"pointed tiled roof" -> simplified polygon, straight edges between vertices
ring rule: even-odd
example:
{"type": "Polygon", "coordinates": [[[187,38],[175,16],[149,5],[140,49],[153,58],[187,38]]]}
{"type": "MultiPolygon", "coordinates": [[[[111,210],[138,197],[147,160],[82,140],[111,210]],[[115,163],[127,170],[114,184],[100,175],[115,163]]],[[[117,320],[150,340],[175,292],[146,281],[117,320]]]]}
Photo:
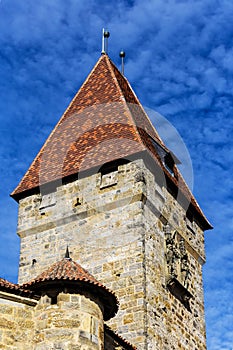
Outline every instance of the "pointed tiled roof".
{"type": "Polygon", "coordinates": [[[28,287],[39,283],[44,282],[51,280],[59,280],[63,279],[65,280],[84,281],[86,282],[95,284],[95,285],[103,287],[92,275],[77,263],[70,258],[64,258],[58,262],[55,263],[35,278],[28,282],[23,285],[24,287],[28,286],[28,287]]]}
{"type": "Polygon", "coordinates": [[[81,266],[70,258],[64,258],[57,262],[52,265],[38,276],[30,281],[24,284],[20,287],[38,292],[54,289],[58,290],[60,285],[65,286],[66,290],[72,290],[72,292],[83,292],[87,291],[91,293],[98,294],[101,298],[104,308],[104,319],[107,320],[114,316],[118,309],[118,301],[114,293],[107,288],[99,282],[87,271],[81,266]]]}
{"type": "Polygon", "coordinates": [[[74,98],[37,156],[18,186],[11,195],[16,198],[26,191],[33,189],[45,183],[60,179],[87,169],[120,158],[126,157],[137,152],[144,151],[146,148],[139,134],[138,127],[146,131],[157,140],[162,143],[158,135],[144,111],[129,84],[114,65],[107,55],[102,55],[84,83],[74,98]],[[128,103],[136,105],[129,107],[128,103]]]}
{"type": "Polygon", "coordinates": [[[105,163],[124,158],[129,159],[134,155],[149,152],[155,162],[162,170],[168,180],[190,200],[194,211],[196,211],[203,222],[203,226],[206,230],[211,227],[188,188],[178,170],[175,167],[176,177],[172,177],[164,165],[153,144],[155,142],[167,152],[169,153],[145,112],[127,80],[119,71],[106,54],[102,54],[100,58],[76,95],[33,162],[17,187],[11,195],[17,200],[26,196],[33,191],[38,191],[41,185],[55,182],[91,168],[99,168],[105,163]]]}

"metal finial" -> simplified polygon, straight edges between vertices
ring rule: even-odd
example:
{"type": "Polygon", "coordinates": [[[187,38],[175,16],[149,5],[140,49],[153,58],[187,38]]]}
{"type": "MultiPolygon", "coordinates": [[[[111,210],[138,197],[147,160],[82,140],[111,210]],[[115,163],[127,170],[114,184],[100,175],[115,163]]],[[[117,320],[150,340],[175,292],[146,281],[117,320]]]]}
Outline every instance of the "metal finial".
{"type": "Polygon", "coordinates": [[[109,38],[110,37],[110,33],[108,31],[104,31],[104,38],[109,38]]]}
{"type": "Polygon", "coordinates": [[[108,39],[110,36],[110,35],[109,31],[108,31],[103,28],[102,41],[102,54],[104,54],[108,52],[108,39]]]}
{"type": "Polygon", "coordinates": [[[124,64],[125,52],[124,51],[120,51],[119,55],[121,59],[121,72],[123,76],[124,74],[124,64]]]}
{"type": "Polygon", "coordinates": [[[69,251],[68,244],[67,246],[65,255],[65,259],[67,259],[71,260],[69,251]]]}

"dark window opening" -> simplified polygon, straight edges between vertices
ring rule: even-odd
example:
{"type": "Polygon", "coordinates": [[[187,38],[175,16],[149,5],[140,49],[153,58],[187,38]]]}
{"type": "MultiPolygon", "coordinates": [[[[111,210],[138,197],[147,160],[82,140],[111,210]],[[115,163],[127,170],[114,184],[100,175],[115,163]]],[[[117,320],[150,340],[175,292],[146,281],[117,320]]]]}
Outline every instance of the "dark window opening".
{"type": "Polygon", "coordinates": [[[173,177],[174,175],[174,165],[177,164],[181,164],[180,160],[177,158],[173,152],[168,150],[161,145],[157,142],[151,137],[150,138],[151,142],[156,152],[159,156],[165,167],[173,177]]]}
{"type": "Polygon", "coordinates": [[[51,298],[51,305],[53,305],[57,304],[57,295],[52,297],[51,298]]]}
{"type": "Polygon", "coordinates": [[[164,165],[165,167],[173,177],[174,175],[174,164],[175,164],[173,159],[170,153],[169,153],[165,155],[164,160],[164,165]]]}
{"type": "Polygon", "coordinates": [[[194,215],[193,214],[189,209],[186,214],[187,219],[192,223],[193,223],[194,219],[194,215]]]}

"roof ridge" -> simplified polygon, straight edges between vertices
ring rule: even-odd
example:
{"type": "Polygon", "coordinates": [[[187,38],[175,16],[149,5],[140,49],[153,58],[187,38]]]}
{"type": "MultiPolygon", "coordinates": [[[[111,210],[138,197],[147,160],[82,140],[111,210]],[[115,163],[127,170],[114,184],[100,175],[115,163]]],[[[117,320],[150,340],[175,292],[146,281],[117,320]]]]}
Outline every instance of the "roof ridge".
{"type": "MultiPolygon", "coordinates": [[[[46,179],[40,183],[39,173],[40,174],[41,159],[43,159],[43,154],[45,154],[47,148],[53,140],[54,136],[64,121],[69,118],[69,113],[72,112],[72,107],[75,105],[76,110],[73,112],[78,114],[81,113],[94,105],[106,105],[110,96],[110,103],[120,103],[121,101],[121,106],[125,109],[127,105],[125,100],[124,95],[121,90],[117,79],[114,75],[114,73],[110,64],[110,59],[107,54],[102,54],[88,76],[85,80],[59,120],[55,126],[42,147],[31,164],[18,185],[15,189],[11,194],[12,197],[25,191],[32,188],[35,188],[40,186],[51,181],[47,181],[46,179]],[[102,61],[103,63],[103,67],[100,68],[104,70],[104,66],[108,68],[106,73],[106,71],[97,72],[97,79],[102,79],[99,84],[106,84],[105,82],[103,83],[103,77],[107,78],[109,77],[105,76],[108,71],[112,78],[111,83],[114,84],[119,96],[114,95],[112,102],[111,100],[111,93],[107,98],[107,102],[99,103],[98,99],[91,104],[86,105],[82,102],[78,105],[75,104],[76,100],[78,99],[89,82],[94,73],[102,61]],[[24,182],[31,178],[31,182],[36,182],[36,186],[29,185],[29,189],[26,183],[25,187],[24,182]],[[35,174],[35,178],[31,177],[31,173],[35,174]],[[102,77],[100,77],[102,73],[102,77]]],[[[128,113],[123,116],[127,119],[131,121],[130,125],[126,122],[124,126],[132,127],[134,131],[134,141],[137,141],[145,151],[145,147],[141,139],[136,126],[136,122],[132,122],[131,113],[128,113]]],[[[133,134],[132,129],[129,133],[133,134]]],[[[54,178],[53,180],[58,180],[58,178],[54,178]]],[[[103,85],[104,89],[107,86],[103,85]]],[[[90,83],[93,84],[93,81],[90,83]]]]}
{"type": "Polygon", "coordinates": [[[138,131],[137,126],[132,116],[132,114],[127,103],[125,98],[124,93],[122,90],[118,80],[116,76],[113,71],[112,66],[114,66],[122,77],[124,77],[123,76],[115,65],[111,60],[108,56],[108,58],[107,63],[110,69],[110,71],[115,82],[115,78],[117,82],[116,85],[121,95],[123,96],[124,100],[124,104],[126,111],[127,109],[129,119],[131,120],[132,126],[136,127],[135,128],[136,134],[137,132],[137,137],[140,143],[144,146],[144,145],[142,141],[141,137],[138,131]]]}
{"type": "MultiPolygon", "coordinates": [[[[159,142],[160,142],[163,147],[166,147],[159,135],[157,131],[153,125],[150,119],[144,109],[141,103],[133,89],[130,83],[127,78],[123,75],[121,73],[115,64],[110,60],[110,62],[114,68],[118,73],[123,80],[125,80],[126,84],[129,86],[130,90],[130,91],[133,95],[137,103],[136,103],[141,109],[143,113],[150,125],[152,129],[155,133],[159,142]]],[[[118,77],[116,77],[119,87],[124,95],[120,84],[117,78],[118,77]]],[[[126,101],[127,107],[129,102],[127,102],[126,101]]],[[[153,135],[148,134],[152,137],[153,139],[153,135]]],[[[132,112],[130,111],[131,116],[132,116],[132,112]]],[[[137,125],[136,125],[137,127],[139,126],[137,125]]],[[[134,121],[133,117],[132,118],[134,121]]],[[[140,137],[141,139],[141,136],[140,137]]]]}
{"type": "MultiPolygon", "coordinates": [[[[64,113],[63,113],[56,126],[60,125],[65,119],[65,117],[68,113],[71,108],[71,107],[73,103],[76,99],[80,93],[82,89],[88,82],[93,72],[101,61],[103,60],[106,55],[107,54],[101,54],[101,55],[94,66],[91,70],[90,72],[84,80],[80,87],[79,88],[77,92],[69,104],[64,113]]],[[[54,130],[56,128],[55,126],[54,130]]]]}
{"type": "MultiPolygon", "coordinates": [[[[157,131],[153,125],[150,119],[147,114],[144,110],[144,108],[141,103],[137,96],[133,90],[130,83],[129,82],[126,78],[125,78],[128,84],[131,89],[133,94],[135,95],[135,97],[138,102],[138,104],[141,108],[144,114],[144,115],[149,123],[151,127],[155,132],[159,142],[160,142],[162,146],[166,148],[166,147],[163,141],[159,135],[157,131]]],[[[148,134],[152,137],[153,139],[153,135],[148,134]]]]}
{"type": "Polygon", "coordinates": [[[80,92],[80,91],[85,84],[89,79],[92,73],[101,60],[104,55],[101,55],[100,57],[90,72],[87,77],[83,82],[69,104],[68,105],[61,117],[59,119],[47,138],[41,148],[32,162],[29,166],[28,169],[24,175],[22,179],[14,190],[11,194],[11,196],[14,195],[15,192],[16,194],[19,187],[20,189],[21,181],[28,175],[31,168],[38,160],[41,154],[44,150],[47,145],[48,144],[55,133],[60,124],[64,121],[63,119],[70,109],[73,103],[77,97],[80,92]]]}

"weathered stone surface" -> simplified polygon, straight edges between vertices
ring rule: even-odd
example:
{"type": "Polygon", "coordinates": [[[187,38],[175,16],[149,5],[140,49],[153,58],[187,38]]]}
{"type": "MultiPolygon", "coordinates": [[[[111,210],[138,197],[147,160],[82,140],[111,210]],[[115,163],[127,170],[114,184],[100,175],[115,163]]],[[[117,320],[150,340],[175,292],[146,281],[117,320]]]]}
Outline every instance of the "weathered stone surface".
{"type": "MultiPolygon", "coordinates": [[[[30,196],[20,201],[19,208],[18,234],[21,238],[21,251],[19,277],[19,283],[26,282],[40,273],[48,266],[62,258],[68,244],[72,258],[76,260],[99,280],[116,293],[120,302],[120,309],[116,317],[108,323],[141,350],[157,350],[172,349],[187,350],[191,349],[206,350],[202,277],[202,265],[205,260],[203,231],[195,220],[191,222],[186,216],[186,209],[166,189],[165,182],[159,185],[155,177],[141,159],[118,167],[118,171],[103,177],[98,173],[61,186],[43,202],[52,204],[41,210],[40,204],[43,199],[40,194],[30,196]],[[169,276],[167,248],[164,228],[168,222],[172,232],[177,232],[178,242],[183,238],[188,259],[189,281],[187,289],[194,296],[189,302],[189,309],[167,290],[167,281],[169,276]],[[34,258],[37,262],[32,264],[34,258]]],[[[58,298],[58,307],[77,314],[81,308],[98,319],[100,313],[92,311],[93,305],[85,306],[86,301],[71,299],[67,300],[67,295],[58,298]]],[[[180,272],[177,277],[180,282],[184,282],[185,269],[181,267],[181,259],[172,262],[180,272]]],[[[40,329],[48,327],[48,320],[37,320],[37,324],[40,329]]],[[[80,328],[83,324],[87,328],[88,321],[80,314],[80,328]]],[[[63,327],[61,321],[56,320],[53,328],[63,327]]],[[[83,335],[91,334],[90,330],[81,329],[83,335]]],[[[38,311],[42,314],[43,306],[38,307],[38,311]]],[[[88,343],[91,338],[84,337],[88,343]]],[[[86,343],[87,350],[90,345],[86,343]]]]}
{"type": "Polygon", "coordinates": [[[49,298],[43,297],[37,306],[29,306],[23,303],[9,302],[9,305],[5,305],[5,300],[0,299],[0,349],[48,349],[94,349],[98,350],[103,349],[103,315],[98,305],[85,296],[61,293],[58,297],[60,303],[54,304],[49,303],[49,298]],[[70,304],[67,309],[66,304],[70,304]],[[75,305],[78,304],[78,309],[75,305]],[[85,333],[88,336],[84,337],[85,333]]]}

